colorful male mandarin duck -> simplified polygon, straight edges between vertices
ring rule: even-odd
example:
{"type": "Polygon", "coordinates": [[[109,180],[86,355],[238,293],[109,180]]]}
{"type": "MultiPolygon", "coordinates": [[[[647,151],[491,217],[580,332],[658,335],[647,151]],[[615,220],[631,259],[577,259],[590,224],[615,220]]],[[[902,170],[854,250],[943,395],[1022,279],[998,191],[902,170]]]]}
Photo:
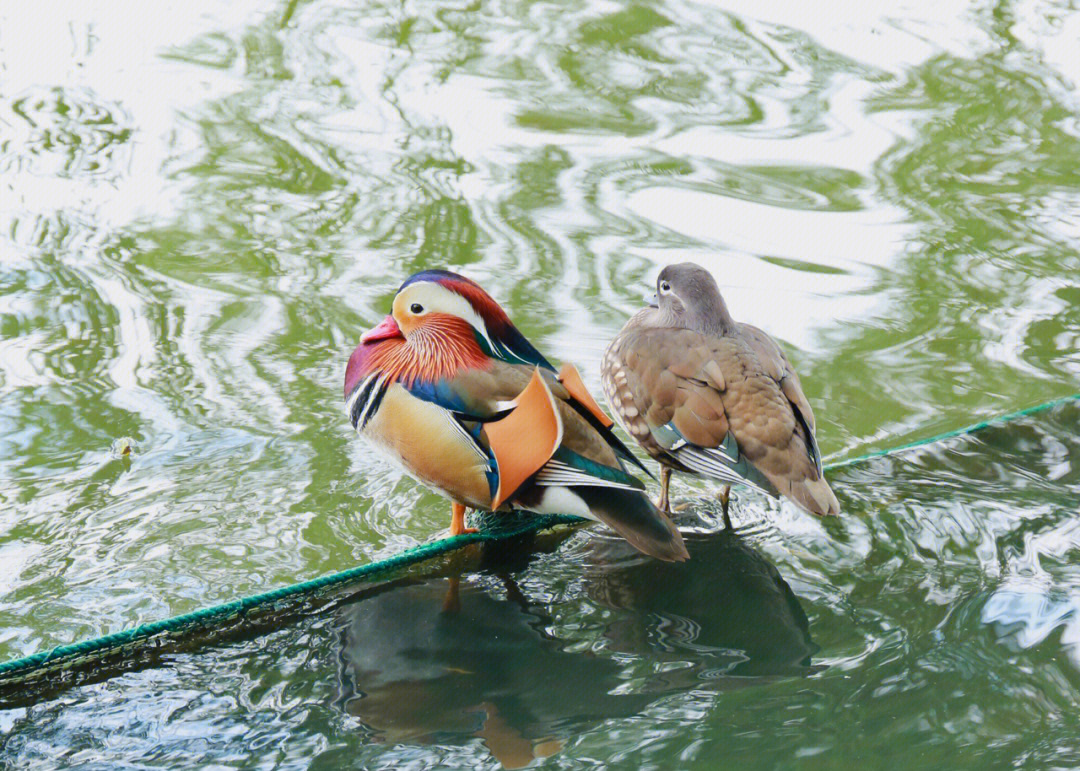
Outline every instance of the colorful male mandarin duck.
{"type": "Polygon", "coordinates": [[[779,345],[761,329],[732,320],[712,274],[691,262],[665,267],[657,279],[657,292],[649,306],[632,317],[607,349],[602,364],[602,379],[606,397],[623,427],[662,465],[660,509],[668,512],[668,487],[673,470],[703,475],[729,483],[721,496],[725,523],[730,524],[727,511],[730,483],[744,484],[773,496],[783,495],[815,515],[838,515],[840,505],[825,479],[815,433],[815,419],[797,376],[779,345]]]}
{"type": "Polygon", "coordinates": [[[642,552],[664,560],[685,560],[688,555],[679,531],[648,499],[642,483],[625,471],[624,460],[640,464],[611,431],[612,422],[590,396],[573,365],[566,365],[559,374],[510,321],[506,313],[479,285],[462,276],[440,269],[417,273],[402,284],[393,301],[392,312],[380,325],[363,335],[347,366],[344,390],[347,415],[358,432],[396,460],[416,479],[448,496],[452,502],[451,534],[465,533],[464,515],[467,508],[496,511],[515,509],[576,515],[604,522],[642,552]]]}

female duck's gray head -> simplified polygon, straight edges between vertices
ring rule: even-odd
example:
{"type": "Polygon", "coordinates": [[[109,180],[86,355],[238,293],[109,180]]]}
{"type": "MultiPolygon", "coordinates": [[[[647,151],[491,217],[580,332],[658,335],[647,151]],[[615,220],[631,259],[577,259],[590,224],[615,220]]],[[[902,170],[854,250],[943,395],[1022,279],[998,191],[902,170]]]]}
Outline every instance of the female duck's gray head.
{"type": "Polygon", "coordinates": [[[665,267],[657,278],[657,290],[650,304],[659,309],[663,326],[687,328],[705,333],[723,334],[733,330],[734,322],[727,309],[714,278],[707,270],[693,263],[686,262],[665,267]]]}

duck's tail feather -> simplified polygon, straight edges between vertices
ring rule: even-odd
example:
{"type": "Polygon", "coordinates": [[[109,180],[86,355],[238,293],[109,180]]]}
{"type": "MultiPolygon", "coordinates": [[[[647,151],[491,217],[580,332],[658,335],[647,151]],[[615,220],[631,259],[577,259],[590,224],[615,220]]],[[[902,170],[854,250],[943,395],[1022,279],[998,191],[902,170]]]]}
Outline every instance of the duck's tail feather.
{"type": "Polygon", "coordinates": [[[810,513],[820,516],[832,516],[840,514],[840,506],[838,500],[823,476],[813,480],[807,479],[797,482],[791,482],[789,489],[784,493],[799,506],[810,513]]]}
{"type": "Polygon", "coordinates": [[[597,519],[610,527],[641,552],[665,561],[683,561],[690,558],[682,537],[671,520],[655,507],[643,491],[608,487],[575,487],[572,491],[583,500],[597,519]]]}

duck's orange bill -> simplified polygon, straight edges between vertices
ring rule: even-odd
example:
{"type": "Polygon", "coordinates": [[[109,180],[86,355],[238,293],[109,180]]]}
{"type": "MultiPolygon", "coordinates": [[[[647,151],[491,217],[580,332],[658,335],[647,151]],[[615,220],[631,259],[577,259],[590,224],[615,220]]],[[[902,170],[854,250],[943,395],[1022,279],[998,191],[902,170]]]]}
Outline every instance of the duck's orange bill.
{"type": "Polygon", "coordinates": [[[596,402],[586,388],[575,366],[569,363],[565,363],[560,372],[558,378],[570,394],[572,398],[583,405],[606,428],[610,428],[614,423],[596,402]]]}
{"type": "Polygon", "coordinates": [[[499,486],[492,504],[492,509],[496,509],[512,496],[524,482],[548,462],[561,443],[563,428],[552,394],[537,370],[526,387],[514,401],[515,406],[505,418],[485,424],[484,429],[497,464],[499,476],[499,486]]]}

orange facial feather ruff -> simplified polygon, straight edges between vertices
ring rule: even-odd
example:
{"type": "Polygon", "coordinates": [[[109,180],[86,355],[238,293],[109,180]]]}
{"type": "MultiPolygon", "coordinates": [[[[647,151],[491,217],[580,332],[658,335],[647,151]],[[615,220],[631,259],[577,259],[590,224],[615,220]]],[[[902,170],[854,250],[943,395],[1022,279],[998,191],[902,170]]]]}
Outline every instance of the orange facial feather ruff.
{"type": "Polygon", "coordinates": [[[477,343],[471,326],[461,319],[448,314],[431,314],[413,331],[408,340],[398,337],[371,343],[373,349],[367,359],[367,366],[361,376],[376,370],[381,371],[389,382],[399,382],[409,387],[418,382],[434,382],[452,377],[462,370],[472,368],[489,369],[492,363],[477,343]]]}

